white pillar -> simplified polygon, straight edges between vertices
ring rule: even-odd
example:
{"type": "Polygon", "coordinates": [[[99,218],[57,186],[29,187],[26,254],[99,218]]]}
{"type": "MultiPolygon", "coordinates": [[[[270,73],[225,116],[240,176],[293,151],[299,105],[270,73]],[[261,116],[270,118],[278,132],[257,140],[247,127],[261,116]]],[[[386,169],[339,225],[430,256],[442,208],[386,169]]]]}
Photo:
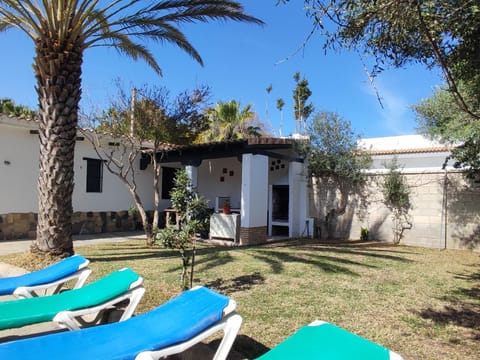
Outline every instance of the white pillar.
{"type": "Polygon", "coordinates": [[[307,170],[305,164],[297,162],[290,162],[289,167],[289,187],[290,191],[289,198],[290,203],[289,206],[289,221],[290,225],[289,234],[290,237],[297,237],[302,235],[306,236],[306,232],[303,234],[306,226],[308,200],[307,197],[307,170]]]}
{"type": "Polygon", "coordinates": [[[267,227],[268,196],[268,157],[261,155],[244,154],[242,157],[242,183],[241,206],[241,227],[244,228],[267,227]]]}
{"type": "Polygon", "coordinates": [[[191,165],[187,165],[185,168],[185,170],[188,176],[189,177],[193,188],[197,188],[198,184],[198,167],[193,166],[191,165]]]}

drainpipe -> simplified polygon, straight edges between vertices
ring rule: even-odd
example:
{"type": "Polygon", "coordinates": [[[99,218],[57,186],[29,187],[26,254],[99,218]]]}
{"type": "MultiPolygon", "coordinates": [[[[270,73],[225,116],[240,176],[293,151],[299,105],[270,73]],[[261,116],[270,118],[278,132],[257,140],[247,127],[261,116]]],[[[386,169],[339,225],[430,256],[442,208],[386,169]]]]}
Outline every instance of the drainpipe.
{"type": "Polygon", "coordinates": [[[447,218],[448,212],[448,175],[446,166],[445,169],[444,175],[443,190],[443,199],[442,203],[443,209],[442,208],[443,226],[443,240],[444,244],[443,250],[447,249],[447,240],[448,220],[448,216],[447,218]]]}

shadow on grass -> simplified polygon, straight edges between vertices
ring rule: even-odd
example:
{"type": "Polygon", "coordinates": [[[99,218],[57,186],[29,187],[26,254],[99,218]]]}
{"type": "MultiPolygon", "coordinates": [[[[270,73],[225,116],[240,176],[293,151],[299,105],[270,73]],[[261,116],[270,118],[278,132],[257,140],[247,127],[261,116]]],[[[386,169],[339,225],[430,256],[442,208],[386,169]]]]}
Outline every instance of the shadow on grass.
{"type": "Polygon", "coordinates": [[[440,325],[446,325],[450,324],[466,328],[472,330],[472,339],[480,342],[480,283],[480,267],[478,266],[474,272],[466,274],[456,274],[455,278],[465,280],[472,283],[472,287],[463,288],[459,288],[444,296],[442,299],[450,303],[441,310],[429,308],[417,312],[422,318],[431,320],[440,325]]]}
{"type": "MultiPolygon", "coordinates": [[[[271,349],[265,346],[265,345],[246,335],[240,334],[236,338],[232,348],[234,352],[235,352],[241,355],[242,359],[254,359],[262,355],[271,349]]],[[[213,349],[217,349],[220,341],[220,339],[216,339],[207,344],[213,349]]]]}
{"type": "Polygon", "coordinates": [[[268,264],[274,273],[279,273],[283,272],[285,263],[300,263],[314,266],[323,271],[329,273],[341,273],[356,276],[358,276],[358,274],[346,267],[337,264],[362,266],[373,267],[359,262],[334,257],[315,255],[311,255],[308,257],[288,254],[283,252],[278,252],[265,250],[261,250],[256,254],[252,254],[253,257],[268,264]]]}
{"type": "MultiPolygon", "coordinates": [[[[376,268],[376,266],[364,262],[351,260],[335,254],[342,255],[363,256],[391,261],[406,262],[413,261],[398,255],[405,253],[384,244],[359,242],[349,242],[345,244],[332,244],[320,243],[310,239],[294,239],[285,241],[254,246],[240,247],[229,247],[209,245],[199,245],[196,251],[196,267],[199,271],[211,269],[235,261],[230,252],[242,251],[247,253],[254,258],[268,265],[274,274],[284,272],[286,263],[301,263],[313,266],[327,273],[338,274],[346,274],[354,276],[360,276],[350,267],[357,267],[376,268]],[[288,248],[292,250],[287,253],[288,248]]],[[[171,258],[179,257],[178,251],[156,247],[149,248],[140,243],[131,244],[122,243],[105,246],[99,246],[93,254],[88,257],[93,261],[109,262],[171,258]]],[[[171,272],[178,271],[178,266],[169,270],[171,272]]]]}
{"type": "Polygon", "coordinates": [[[229,279],[218,278],[205,284],[205,286],[216,290],[227,295],[239,291],[246,291],[250,289],[255,286],[260,285],[264,283],[265,279],[259,272],[255,272],[248,275],[244,275],[229,279]]]}

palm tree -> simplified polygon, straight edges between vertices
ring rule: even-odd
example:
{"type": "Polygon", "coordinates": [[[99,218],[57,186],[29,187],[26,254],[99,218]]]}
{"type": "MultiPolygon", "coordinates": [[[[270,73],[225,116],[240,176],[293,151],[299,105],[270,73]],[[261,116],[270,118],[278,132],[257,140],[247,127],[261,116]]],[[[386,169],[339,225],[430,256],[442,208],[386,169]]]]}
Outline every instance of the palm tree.
{"type": "Polygon", "coordinates": [[[72,196],[74,184],[74,154],[79,104],[81,96],[81,77],[83,56],[85,49],[100,46],[115,47],[120,53],[136,60],[140,58],[161,75],[161,67],[142,41],[147,40],[173,43],[202,65],[202,58],[179,28],[179,24],[193,22],[206,22],[210,20],[231,20],[263,24],[260,20],[245,14],[242,6],[235,1],[211,0],[174,0],[156,1],[122,0],[103,1],[97,0],[1,0],[0,5],[0,32],[13,28],[20,29],[33,40],[35,47],[34,69],[39,106],[39,132],[40,152],[38,190],[39,205],[38,212],[37,238],[32,250],[60,255],[73,253],[72,233],[72,196]]]}
{"type": "Polygon", "coordinates": [[[206,112],[211,124],[209,129],[201,135],[201,141],[225,141],[236,140],[251,137],[257,137],[261,136],[262,128],[262,124],[257,121],[256,115],[252,108],[251,104],[246,105],[242,110],[241,107],[241,103],[234,100],[227,102],[218,102],[214,108],[211,108],[206,112]]]}

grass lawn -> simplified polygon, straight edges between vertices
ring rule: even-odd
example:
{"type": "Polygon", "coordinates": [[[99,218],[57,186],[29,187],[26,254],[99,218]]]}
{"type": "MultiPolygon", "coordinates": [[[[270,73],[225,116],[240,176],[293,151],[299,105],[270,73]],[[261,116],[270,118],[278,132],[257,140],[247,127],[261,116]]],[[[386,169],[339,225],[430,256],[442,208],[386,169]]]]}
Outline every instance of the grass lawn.
{"type": "MultiPolygon", "coordinates": [[[[290,241],[255,247],[235,248],[201,246],[198,252],[194,284],[203,284],[230,296],[237,301],[238,309],[244,321],[234,348],[250,359],[258,356],[290,335],[301,326],[317,319],[329,321],[398,352],[406,359],[477,359],[480,349],[480,254],[467,251],[437,250],[412,247],[357,243],[341,245],[323,244],[312,241],[290,241]]],[[[174,251],[157,248],[146,248],[143,241],[133,241],[76,248],[76,252],[90,259],[93,271],[90,281],[122,267],[129,267],[143,276],[147,290],[136,312],[146,311],[179,293],[180,259],[174,251]]],[[[32,265],[30,254],[2,256],[0,260],[32,270],[41,264],[32,265]]]]}

